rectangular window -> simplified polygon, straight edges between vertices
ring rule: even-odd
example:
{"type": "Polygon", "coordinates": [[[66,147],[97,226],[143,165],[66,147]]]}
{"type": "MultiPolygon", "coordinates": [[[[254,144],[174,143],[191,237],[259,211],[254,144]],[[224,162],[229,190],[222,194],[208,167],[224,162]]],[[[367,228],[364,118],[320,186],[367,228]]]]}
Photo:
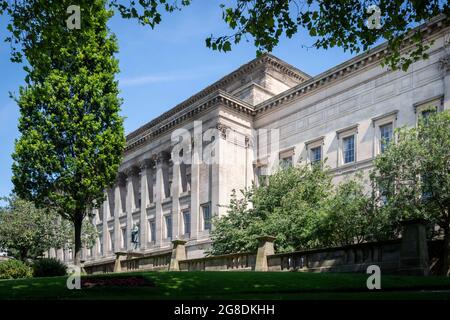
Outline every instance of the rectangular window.
{"type": "Polygon", "coordinates": [[[284,169],[288,168],[292,166],[292,157],[287,157],[280,159],[280,166],[283,170],[284,169]]]}
{"type": "Polygon", "coordinates": [[[380,150],[382,154],[386,149],[391,141],[392,141],[393,133],[393,124],[391,123],[390,123],[380,126],[380,150]]]}
{"type": "Polygon", "coordinates": [[[321,161],[322,159],[322,147],[320,146],[313,148],[310,151],[310,159],[311,163],[315,163],[321,161]]]}
{"type": "Polygon", "coordinates": [[[259,185],[265,185],[267,182],[268,171],[267,166],[264,165],[257,168],[257,177],[259,185]]]}
{"type": "Polygon", "coordinates": [[[154,220],[149,220],[149,236],[150,242],[156,242],[156,224],[154,220]]]}
{"type": "Polygon", "coordinates": [[[140,188],[138,194],[137,205],[138,207],[136,209],[140,210],[142,202],[142,194],[140,188]]]}
{"type": "Polygon", "coordinates": [[[426,124],[428,123],[428,118],[433,114],[442,110],[443,110],[443,105],[444,97],[441,96],[437,97],[431,98],[425,101],[419,102],[414,104],[414,110],[417,115],[417,124],[421,121],[423,121],[425,125],[426,124]]]}
{"type": "Polygon", "coordinates": [[[114,240],[114,231],[112,230],[110,231],[109,232],[109,236],[110,240],[109,247],[110,251],[113,252],[115,251],[114,240]]]}
{"type": "Polygon", "coordinates": [[[186,175],[186,191],[190,191],[191,189],[191,175],[190,173],[186,175]]]}
{"type": "Polygon", "coordinates": [[[381,188],[379,190],[380,200],[380,204],[383,206],[387,204],[388,202],[387,191],[386,193],[385,189],[381,188]]]}
{"type": "Polygon", "coordinates": [[[354,162],[355,160],[355,137],[356,136],[353,135],[346,137],[343,140],[343,156],[344,164],[354,162]]]}
{"type": "Polygon", "coordinates": [[[426,202],[432,195],[432,182],[429,174],[423,174],[422,176],[421,174],[422,193],[422,201],[426,202]]]}
{"type": "Polygon", "coordinates": [[[187,236],[189,236],[191,232],[191,215],[189,211],[185,211],[184,213],[183,211],[183,216],[184,230],[184,234],[187,236]]]}
{"type": "Polygon", "coordinates": [[[123,228],[121,228],[121,246],[122,248],[126,248],[127,246],[127,231],[125,227],[123,228]]]}
{"type": "Polygon", "coordinates": [[[103,255],[103,237],[101,234],[98,238],[98,251],[97,251],[100,256],[103,255]]]}
{"type": "Polygon", "coordinates": [[[165,217],[166,233],[166,237],[167,239],[171,239],[172,237],[172,216],[170,215],[166,215],[165,217]]]}
{"type": "Polygon", "coordinates": [[[293,157],[295,153],[294,151],[294,147],[292,147],[288,149],[280,152],[279,155],[279,165],[281,169],[285,169],[291,167],[293,164],[293,157]]]}
{"type": "Polygon", "coordinates": [[[172,180],[169,180],[168,183],[168,187],[166,197],[167,198],[171,197],[172,187],[172,180]]]}
{"type": "Polygon", "coordinates": [[[428,120],[431,114],[436,113],[436,108],[428,108],[430,109],[426,109],[422,111],[421,110],[421,115],[424,122],[426,125],[428,122],[428,120]]]}
{"type": "Polygon", "coordinates": [[[200,206],[202,207],[201,208],[203,220],[203,230],[211,230],[211,218],[210,205],[208,204],[204,204],[200,206]]]}

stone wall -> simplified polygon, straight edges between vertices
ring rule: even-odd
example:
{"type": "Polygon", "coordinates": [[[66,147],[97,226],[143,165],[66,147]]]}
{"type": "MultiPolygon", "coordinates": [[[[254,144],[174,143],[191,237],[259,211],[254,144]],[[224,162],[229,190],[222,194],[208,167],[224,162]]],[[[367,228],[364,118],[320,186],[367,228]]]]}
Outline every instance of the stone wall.
{"type": "Polygon", "coordinates": [[[369,265],[378,265],[383,272],[394,273],[398,270],[399,265],[401,240],[394,240],[381,242],[365,243],[333,248],[310,250],[271,255],[267,257],[269,271],[292,271],[315,272],[365,272],[369,265]]]}
{"type": "Polygon", "coordinates": [[[171,251],[160,254],[154,254],[142,255],[138,257],[132,257],[125,252],[120,252],[116,253],[116,259],[110,259],[103,261],[92,263],[87,263],[83,266],[87,274],[107,273],[116,272],[139,271],[168,271],[171,258],[171,251]],[[121,267],[118,269],[118,264],[121,267]]]}
{"type": "Polygon", "coordinates": [[[288,253],[274,254],[273,247],[274,237],[264,236],[259,238],[259,247],[257,253],[239,253],[192,259],[186,259],[186,241],[174,239],[172,252],[166,252],[162,254],[142,255],[131,252],[117,252],[115,262],[110,260],[105,262],[86,265],[85,269],[88,274],[103,272],[148,270],[155,271],[288,271],[311,272],[356,272],[365,273],[369,265],[378,265],[384,274],[424,275],[438,274],[441,264],[440,258],[443,246],[443,240],[427,240],[425,236],[425,222],[418,220],[413,220],[404,223],[404,227],[401,238],[393,240],[355,244],[338,247],[298,251],[288,253]]]}
{"type": "Polygon", "coordinates": [[[235,253],[237,254],[232,254],[208,257],[196,259],[183,260],[179,262],[180,271],[251,271],[255,269],[256,258],[256,254],[252,253],[235,253]]]}

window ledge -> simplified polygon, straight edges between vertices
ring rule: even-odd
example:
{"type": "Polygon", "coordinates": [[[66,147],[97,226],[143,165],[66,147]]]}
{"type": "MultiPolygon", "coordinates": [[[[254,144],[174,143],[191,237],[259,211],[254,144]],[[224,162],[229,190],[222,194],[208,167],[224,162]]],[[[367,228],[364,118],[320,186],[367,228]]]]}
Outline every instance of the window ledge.
{"type": "Polygon", "coordinates": [[[179,198],[182,198],[187,197],[191,195],[191,192],[190,191],[187,191],[180,193],[179,198]]]}

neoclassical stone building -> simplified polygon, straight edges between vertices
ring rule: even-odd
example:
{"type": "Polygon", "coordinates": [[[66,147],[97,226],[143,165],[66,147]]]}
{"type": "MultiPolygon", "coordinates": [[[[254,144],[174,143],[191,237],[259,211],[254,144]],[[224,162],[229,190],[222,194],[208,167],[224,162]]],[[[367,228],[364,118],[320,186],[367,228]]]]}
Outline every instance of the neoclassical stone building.
{"type": "MultiPolygon", "coordinates": [[[[283,165],[314,161],[326,158],[337,182],[350,173],[369,170],[376,155],[382,151],[384,138],[390,140],[394,129],[401,126],[414,126],[419,116],[429,108],[450,109],[450,42],[449,30],[442,21],[437,20],[424,26],[428,31],[428,40],[434,40],[428,60],[413,63],[407,72],[389,70],[379,65],[387,49],[384,44],[313,77],[269,54],[254,59],[128,135],[124,159],[114,188],[107,190],[106,200],[95,214],[94,222],[99,232],[96,247],[84,250],[85,261],[105,261],[114,257],[114,252],[131,250],[132,227],[139,225],[139,244],[136,251],[144,253],[166,252],[171,249],[171,239],[186,239],[187,258],[202,257],[210,243],[211,217],[225,214],[232,189],[241,189],[249,186],[283,165]],[[177,148],[179,140],[189,141],[184,149],[177,148]],[[179,157],[186,157],[191,161],[179,162],[179,157]],[[184,132],[180,140],[176,132],[184,132]]],[[[71,259],[70,253],[59,250],[50,253],[61,259],[71,259]]]]}

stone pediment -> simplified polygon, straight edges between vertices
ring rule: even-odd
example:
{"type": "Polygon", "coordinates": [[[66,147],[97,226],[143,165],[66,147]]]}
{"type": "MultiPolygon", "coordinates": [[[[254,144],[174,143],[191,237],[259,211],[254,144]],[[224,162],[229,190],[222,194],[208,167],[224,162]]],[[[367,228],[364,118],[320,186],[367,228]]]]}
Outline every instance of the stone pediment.
{"type": "MultiPolygon", "coordinates": [[[[308,80],[311,77],[305,73],[274,56],[266,53],[255,59],[245,64],[229,74],[187,99],[163,114],[127,135],[127,145],[131,141],[135,140],[150,130],[152,130],[162,122],[178,114],[182,113],[186,109],[204,99],[215,92],[220,91],[226,92],[239,98],[235,93],[252,83],[256,84],[268,92],[273,96],[308,80]]],[[[268,95],[260,95],[260,99],[265,97],[270,98],[268,95]]],[[[252,100],[244,101],[250,103],[252,100]]],[[[252,95],[256,95],[255,91],[252,95]]]]}

